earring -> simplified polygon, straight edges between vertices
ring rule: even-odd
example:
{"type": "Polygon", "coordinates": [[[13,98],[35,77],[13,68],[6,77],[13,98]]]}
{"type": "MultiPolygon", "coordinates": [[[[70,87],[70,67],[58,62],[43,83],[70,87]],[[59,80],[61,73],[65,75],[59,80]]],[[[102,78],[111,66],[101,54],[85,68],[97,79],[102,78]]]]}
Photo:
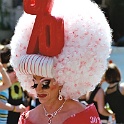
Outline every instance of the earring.
{"type": "Polygon", "coordinates": [[[61,91],[60,89],[59,91],[59,95],[58,99],[61,101],[63,98],[61,94],[60,95],[61,91]]]}

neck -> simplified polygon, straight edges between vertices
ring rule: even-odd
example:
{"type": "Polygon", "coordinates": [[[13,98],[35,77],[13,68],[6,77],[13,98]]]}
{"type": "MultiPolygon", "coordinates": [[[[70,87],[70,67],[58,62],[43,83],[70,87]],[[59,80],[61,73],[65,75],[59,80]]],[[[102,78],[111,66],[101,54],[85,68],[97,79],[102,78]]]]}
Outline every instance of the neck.
{"type": "Polygon", "coordinates": [[[118,83],[116,82],[117,83],[110,84],[108,88],[109,89],[111,89],[115,87],[115,85],[116,87],[118,83]]]}
{"type": "MultiPolygon", "coordinates": [[[[45,115],[48,119],[48,124],[52,124],[52,120],[55,116],[56,117],[57,114],[62,110],[65,103],[65,100],[56,110],[51,113],[48,112],[44,106],[43,107],[44,113],[45,115]]],[[[55,106],[55,105],[54,104],[54,106],[55,106]]]]}
{"type": "Polygon", "coordinates": [[[45,104],[47,103],[43,104],[43,106],[49,114],[50,113],[51,113],[55,111],[63,104],[65,100],[64,99],[61,101],[57,99],[57,100],[52,101],[47,104],[45,104]]]}
{"type": "Polygon", "coordinates": [[[7,64],[2,64],[5,69],[7,68],[7,64]]]}

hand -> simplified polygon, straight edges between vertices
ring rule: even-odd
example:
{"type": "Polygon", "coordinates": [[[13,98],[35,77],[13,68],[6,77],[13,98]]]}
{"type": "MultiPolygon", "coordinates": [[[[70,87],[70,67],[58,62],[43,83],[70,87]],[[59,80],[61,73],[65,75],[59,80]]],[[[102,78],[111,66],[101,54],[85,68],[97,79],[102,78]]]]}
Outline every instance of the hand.
{"type": "Polygon", "coordinates": [[[25,111],[26,109],[26,108],[23,104],[19,104],[21,105],[15,106],[15,111],[13,112],[21,112],[21,113],[25,111]]]}
{"type": "Polygon", "coordinates": [[[112,121],[115,121],[115,113],[114,113],[110,116],[112,116],[112,121]]]}
{"type": "Polygon", "coordinates": [[[115,113],[111,113],[110,117],[109,115],[108,123],[106,124],[115,124],[116,118],[115,117],[115,113]]]}

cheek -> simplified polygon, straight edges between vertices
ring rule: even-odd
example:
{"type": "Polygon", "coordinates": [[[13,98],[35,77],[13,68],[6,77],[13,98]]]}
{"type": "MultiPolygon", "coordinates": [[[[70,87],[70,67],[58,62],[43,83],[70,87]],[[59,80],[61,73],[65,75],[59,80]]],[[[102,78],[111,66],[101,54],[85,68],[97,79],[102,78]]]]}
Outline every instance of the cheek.
{"type": "Polygon", "coordinates": [[[54,90],[58,88],[56,87],[58,86],[54,85],[49,88],[52,90],[54,90]]]}

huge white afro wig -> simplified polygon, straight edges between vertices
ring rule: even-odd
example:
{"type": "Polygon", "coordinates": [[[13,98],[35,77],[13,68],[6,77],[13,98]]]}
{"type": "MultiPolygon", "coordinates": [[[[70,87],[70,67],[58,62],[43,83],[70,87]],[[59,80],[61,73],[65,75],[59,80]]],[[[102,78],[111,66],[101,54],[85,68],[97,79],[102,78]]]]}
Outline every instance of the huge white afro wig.
{"type": "MultiPolygon", "coordinates": [[[[112,42],[111,34],[111,30],[107,21],[103,13],[97,5],[89,0],[55,0],[53,6],[51,15],[55,17],[61,17],[64,21],[64,46],[60,54],[56,56],[50,58],[50,60],[53,66],[48,69],[52,74],[50,74],[59,84],[64,86],[61,91],[61,95],[63,95],[66,99],[70,98],[72,99],[76,99],[87,92],[93,90],[96,85],[100,82],[101,78],[105,71],[107,67],[107,60],[110,54],[111,50],[111,40],[112,42]]],[[[15,29],[14,35],[11,41],[11,57],[10,62],[12,66],[13,66],[18,78],[21,83],[22,87],[30,92],[35,94],[35,90],[31,89],[31,87],[33,84],[32,78],[34,73],[29,73],[22,71],[23,65],[21,67],[20,62],[22,64],[28,60],[21,59],[28,54],[26,53],[31,34],[34,24],[36,16],[28,14],[25,11],[20,18],[15,29]]],[[[38,57],[34,60],[36,61],[39,56],[45,57],[41,55],[35,55],[38,57]]],[[[27,66],[32,63],[31,59],[27,64],[27,66]]],[[[39,74],[39,76],[45,76],[40,74],[39,74]]],[[[30,56],[35,56],[34,54],[30,56]]]]}

